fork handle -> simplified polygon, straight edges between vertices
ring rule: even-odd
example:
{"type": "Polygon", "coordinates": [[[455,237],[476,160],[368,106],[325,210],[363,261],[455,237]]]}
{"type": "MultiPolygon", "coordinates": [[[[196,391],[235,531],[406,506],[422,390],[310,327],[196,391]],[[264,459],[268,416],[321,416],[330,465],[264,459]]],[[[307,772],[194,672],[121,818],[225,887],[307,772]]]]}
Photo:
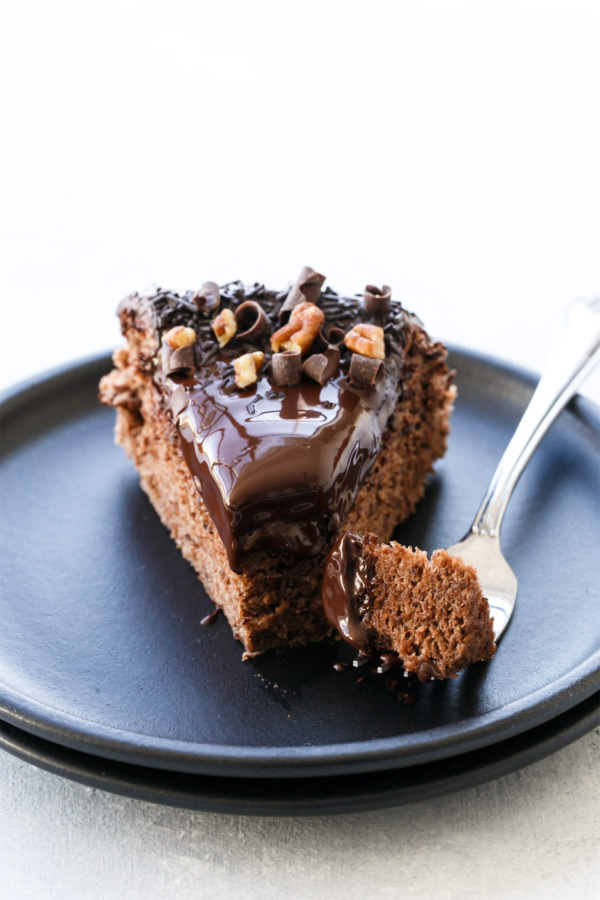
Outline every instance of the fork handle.
{"type": "Polygon", "coordinates": [[[566,309],[564,325],[553,346],[541,378],[526,410],[498,465],[482,503],[471,527],[472,532],[498,537],[506,508],[513,490],[522,472],[544,435],[587,376],[600,360],[600,297],[590,300],[576,300],[566,309]]]}

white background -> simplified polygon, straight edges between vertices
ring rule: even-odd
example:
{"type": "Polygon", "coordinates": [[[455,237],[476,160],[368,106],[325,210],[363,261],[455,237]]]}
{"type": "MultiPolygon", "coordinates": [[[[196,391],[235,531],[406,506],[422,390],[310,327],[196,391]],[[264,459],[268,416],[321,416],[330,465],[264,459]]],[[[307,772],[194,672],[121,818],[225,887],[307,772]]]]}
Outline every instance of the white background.
{"type": "Polygon", "coordinates": [[[6,2],[0,41],[3,93],[2,187],[3,319],[0,382],[5,385],[50,366],[116,345],[119,336],[113,310],[123,295],[153,284],[186,289],[208,280],[262,280],[270,286],[286,286],[306,263],[325,273],[333,288],[354,292],[368,282],[392,284],[395,295],[418,313],[434,336],[540,371],[562,307],[575,296],[600,293],[600,5],[596,0],[471,2],[363,2],[330,0],[222,2],[59,2],[6,2]]]}
{"type": "MultiPolygon", "coordinates": [[[[325,273],[335,289],[354,292],[369,282],[387,283],[437,338],[540,372],[563,307],[573,297],[600,293],[600,4],[597,0],[470,2],[354,0],[219,2],[3,2],[0,27],[1,120],[0,199],[2,313],[0,375],[2,387],[59,364],[113,347],[120,341],[114,311],[122,295],[154,283],[181,289],[238,278],[285,287],[306,263],[325,273]]],[[[347,897],[545,897],[593,897],[598,819],[597,733],[527,770],[459,796],[386,813],[279,824],[161,809],[80,788],[1,755],[4,828],[0,848],[4,883],[15,896],[130,896],[347,897]]],[[[594,374],[583,391],[600,400],[600,378],[594,374]]]]}

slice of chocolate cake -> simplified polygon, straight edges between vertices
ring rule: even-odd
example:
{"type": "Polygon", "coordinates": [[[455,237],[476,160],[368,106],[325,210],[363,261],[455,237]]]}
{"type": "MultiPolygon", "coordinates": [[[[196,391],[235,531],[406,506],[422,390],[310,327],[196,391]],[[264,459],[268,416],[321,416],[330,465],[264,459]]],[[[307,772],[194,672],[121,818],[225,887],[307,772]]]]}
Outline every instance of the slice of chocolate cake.
{"type": "Polygon", "coordinates": [[[429,559],[424,551],[405,547],[395,542],[390,545],[380,544],[376,536],[368,533],[361,537],[348,531],[337,539],[326,562],[322,596],[324,610],[330,623],[364,656],[380,656],[384,666],[402,665],[407,672],[416,673],[421,682],[454,677],[468,665],[491,658],[495,651],[493,626],[488,603],[482,592],[474,568],[443,550],[436,550],[429,559]]]}
{"type": "Polygon", "coordinates": [[[369,286],[362,295],[343,297],[323,285],[324,277],[306,268],[290,291],[279,292],[257,285],[205,283],[200,290],[179,294],[161,290],[127,296],[118,309],[126,346],[115,353],[115,369],[101,381],[100,400],[117,408],[116,439],[136,464],[143,488],[187,560],[192,564],[213,600],[224,611],[247,656],[273,648],[322,639],[331,630],[320,603],[325,560],[334,540],[343,530],[374,531],[388,539],[394,526],[414,510],[434,461],[444,453],[454,390],[444,347],[429,338],[419,320],[391,298],[391,290],[369,286]]]}

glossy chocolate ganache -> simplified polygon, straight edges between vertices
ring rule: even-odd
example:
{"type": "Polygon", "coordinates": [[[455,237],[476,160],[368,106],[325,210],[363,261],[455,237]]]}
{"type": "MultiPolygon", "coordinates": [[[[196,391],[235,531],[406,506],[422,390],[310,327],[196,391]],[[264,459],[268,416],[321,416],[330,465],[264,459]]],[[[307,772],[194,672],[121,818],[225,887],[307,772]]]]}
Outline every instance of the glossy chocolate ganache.
{"type": "Polygon", "coordinates": [[[323,609],[328,620],[347,642],[363,653],[370,651],[372,642],[370,633],[363,622],[363,617],[372,604],[373,572],[363,554],[363,541],[360,536],[351,532],[345,532],[334,543],[326,562],[322,588],[322,601],[323,609]]]}
{"type": "Polygon", "coordinates": [[[242,558],[257,549],[293,561],[323,551],[349,512],[359,488],[378,455],[384,431],[396,405],[400,388],[404,347],[409,329],[420,322],[391,299],[389,290],[368,287],[364,294],[343,298],[329,288],[322,290],[323,277],[306,268],[290,291],[276,292],[258,284],[246,286],[236,281],[221,287],[209,282],[200,291],[181,294],[163,291],[127,298],[123,304],[150,312],[158,350],[152,362],[155,377],[180,436],[185,460],[224,545],[233,571],[240,572],[242,558]],[[318,333],[301,352],[293,345],[274,348],[273,338],[303,306],[317,307],[322,320],[318,333]],[[377,358],[352,351],[345,342],[349,330],[366,323],[377,326],[383,336],[383,349],[377,358]],[[260,367],[255,382],[240,388],[236,360],[252,354],[260,367]],[[179,348],[170,346],[164,341],[176,327],[193,330],[193,344],[179,348]],[[215,318],[220,314],[228,321],[235,319],[236,333],[221,346],[216,333],[215,318]]]}

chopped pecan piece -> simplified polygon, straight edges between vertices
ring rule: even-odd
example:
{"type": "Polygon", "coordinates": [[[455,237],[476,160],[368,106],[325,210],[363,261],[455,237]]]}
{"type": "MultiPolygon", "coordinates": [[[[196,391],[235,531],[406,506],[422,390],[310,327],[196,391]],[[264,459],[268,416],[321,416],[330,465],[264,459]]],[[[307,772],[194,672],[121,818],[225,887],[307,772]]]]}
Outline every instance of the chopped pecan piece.
{"type": "Polygon", "coordinates": [[[319,333],[325,317],[323,311],[313,303],[303,302],[295,306],[292,311],[288,323],[279,329],[271,335],[271,344],[273,351],[288,350],[300,350],[302,355],[308,350],[319,333]]]}
{"type": "Polygon", "coordinates": [[[172,328],[164,335],[164,341],[171,349],[177,349],[192,345],[196,342],[197,337],[194,328],[179,325],[172,328]]]}
{"type": "Polygon", "coordinates": [[[385,359],[385,354],[384,331],[380,326],[366,323],[358,323],[345,336],[344,342],[347,347],[354,352],[366,357],[382,360],[385,359]]]}
{"type": "Polygon", "coordinates": [[[224,308],[212,321],[211,326],[218,340],[220,347],[224,347],[233,337],[237,330],[237,323],[236,318],[232,310],[228,308],[224,308]]]}
{"type": "Polygon", "coordinates": [[[258,374],[264,363],[264,354],[261,350],[244,354],[234,360],[235,381],[238,387],[242,389],[249,386],[257,381],[258,374]]]}

